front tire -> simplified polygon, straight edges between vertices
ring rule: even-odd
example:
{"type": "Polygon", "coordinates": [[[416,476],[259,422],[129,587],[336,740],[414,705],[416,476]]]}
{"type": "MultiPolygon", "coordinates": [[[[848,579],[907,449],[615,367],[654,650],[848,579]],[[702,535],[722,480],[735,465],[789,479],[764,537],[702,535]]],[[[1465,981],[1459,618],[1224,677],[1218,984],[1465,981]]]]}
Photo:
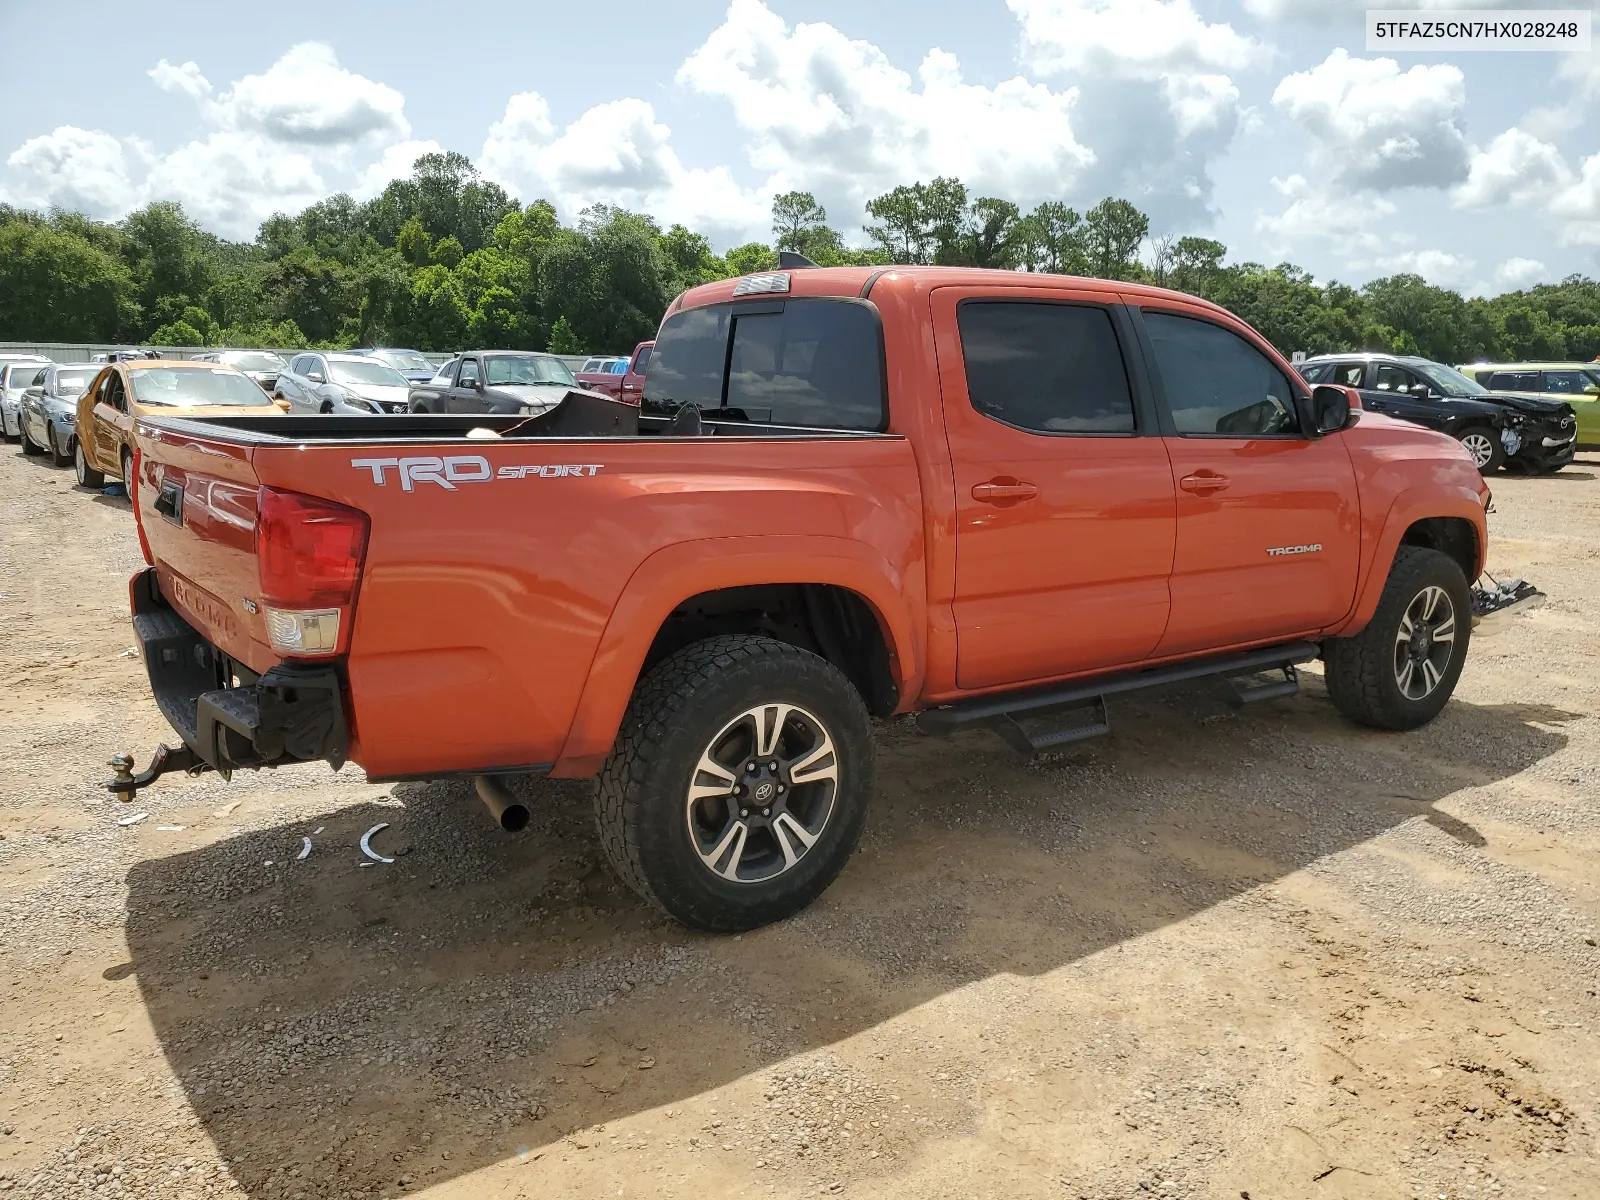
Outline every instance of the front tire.
{"type": "Polygon", "coordinates": [[[57,468],[63,468],[69,465],[71,461],[70,456],[61,452],[59,448],[59,442],[57,432],[51,425],[47,430],[49,443],[48,452],[52,465],[57,468]]]}
{"type": "Polygon", "coordinates": [[[132,498],[133,478],[133,455],[127,446],[123,446],[120,451],[119,460],[120,464],[121,478],[125,493],[131,502],[132,498]]]}
{"type": "Polygon", "coordinates": [[[1428,723],[1440,712],[1452,694],[1465,661],[1471,632],[1471,594],[1462,570],[1453,558],[1430,548],[1402,545],[1398,550],[1374,616],[1357,636],[1329,639],[1323,646],[1328,692],[1337,710],[1357,723],[1388,730],[1409,730],[1428,723]]]}
{"type": "Polygon", "coordinates": [[[89,466],[80,440],[74,435],[73,444],[73,458],[77,482],[80,487],[91,490],[101,490],[105,484],[105,478],[102,472],[89,466]]]}
{"type": "Polygon", "coordinates": [[[30,435],[26,422],[19,415],[19,426],[22,454],[28,456],[36,456],[42,454],[44,450],[35,444],[30,435]]]}
{"type": "Polygon", "coordinates": [[[764,636],[719,636],[690,645],[656,665],[636,688],[617,740],[596,784],[596,812],[601,842],[614,869],[637,894],[687,926],[712,931],[741,931],[782,919],[805,907],[832,884],[858,843],[873,785],[873,752],[870,720],[859,694],[840,670],[815,654],[764,636]]]}
{"type": "Polygon", "coordinates": [[[1458,441],[1472,458],[1482,475],[1492,475],[1505,463],[1506,454],[1497,432],[1488,426],[1473,426],[1461,431],[1457,436],[1458,441]]]}

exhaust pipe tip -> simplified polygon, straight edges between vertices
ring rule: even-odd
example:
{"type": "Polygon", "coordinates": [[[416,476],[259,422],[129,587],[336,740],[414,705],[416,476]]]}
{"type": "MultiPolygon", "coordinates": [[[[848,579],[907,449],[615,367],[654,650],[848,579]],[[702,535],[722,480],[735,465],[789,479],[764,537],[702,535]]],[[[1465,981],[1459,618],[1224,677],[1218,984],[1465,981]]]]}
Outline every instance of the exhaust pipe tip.
{"type": "Polygon", "coordinates": [[[477,794],[501,828],[508,833],[518,832],[526,828],[530,819],[530,810],[511,793],[501,781],[491,776],[474,776],[474,786],[477,794]]]}

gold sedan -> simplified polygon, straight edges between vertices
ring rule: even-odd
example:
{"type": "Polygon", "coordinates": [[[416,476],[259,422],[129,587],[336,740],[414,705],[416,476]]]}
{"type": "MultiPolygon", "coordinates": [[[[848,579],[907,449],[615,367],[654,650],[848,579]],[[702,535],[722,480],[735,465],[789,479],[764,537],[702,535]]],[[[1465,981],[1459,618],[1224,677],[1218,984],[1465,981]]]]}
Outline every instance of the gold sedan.
{"type": "Polygon", "coordinates": [[[247,376],[231,367],[214,362],[135,360],[108,364],[79,398],[73,454],[79,485],[99,489],[109,476],[127,483],[133,458],[135,425],[139,417],[155,415],[208,416],[231,415],[281,415],[284,409],[247,376]]]}

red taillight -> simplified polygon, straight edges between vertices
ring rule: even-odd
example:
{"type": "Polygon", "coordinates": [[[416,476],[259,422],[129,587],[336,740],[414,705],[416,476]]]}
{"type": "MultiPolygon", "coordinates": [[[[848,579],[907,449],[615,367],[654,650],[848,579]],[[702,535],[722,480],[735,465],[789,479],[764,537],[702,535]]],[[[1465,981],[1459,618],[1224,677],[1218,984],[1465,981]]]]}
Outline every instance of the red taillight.
{"type": "Polygon", "coordinates": [[[353,602],[366,550],[370,522],[365,512],[314,497],[262,487],[259,491],[256,530],[256,555],[263,603],[280,609],[322,609],[348,606],[353,602]]]}

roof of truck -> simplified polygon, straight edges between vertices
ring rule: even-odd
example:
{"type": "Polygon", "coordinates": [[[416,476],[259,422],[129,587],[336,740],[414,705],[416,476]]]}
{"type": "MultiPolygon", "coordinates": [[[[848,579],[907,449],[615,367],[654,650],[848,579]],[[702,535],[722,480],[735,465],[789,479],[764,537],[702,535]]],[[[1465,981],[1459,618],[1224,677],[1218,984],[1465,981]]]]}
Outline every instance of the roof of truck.
{"type": "Polygon", "coordinates": [[[702,284],[683,293],[669,310],[669,315],[681,309],[732,300],[814,296],[856,296],[867,298],[878,289],[897,288],[924,290],[945,286],[973,286],[1031,288],[1068,285],[1084,291],[1102,292],[1133,300],[1173,300],[1223,313],[1224,309],[1201,298],[1186,293],[1135,283],[1095,278],[978,268],[916,265],[896,265],[884,267],[816,267],[764,272],[702,284]],[[734,292],[741,280],[788,274],[788,291],[752,292],[735,297],[734,292]]]}

